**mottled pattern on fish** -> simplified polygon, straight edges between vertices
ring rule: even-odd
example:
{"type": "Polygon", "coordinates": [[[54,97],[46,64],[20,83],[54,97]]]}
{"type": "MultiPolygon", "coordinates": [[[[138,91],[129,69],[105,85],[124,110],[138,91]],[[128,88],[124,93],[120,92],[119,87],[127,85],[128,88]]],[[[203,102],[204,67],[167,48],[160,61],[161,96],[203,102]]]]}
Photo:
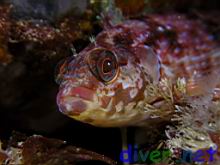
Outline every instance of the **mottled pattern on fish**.
{"type": "MultiPolygon", "coordinates": [[[[61,112],[77,120],[97,126],[122,126],[135,125],[143,121],[164,118],[168,118],[172,111],[164,105],[164,101],[160,96],[151,98],[151,96],[147,93],[151,84],[158,84],[164,77],[172,82],[177,80],[177,78],[185,77],[187,85],[187,93],[190,95],[197,95],[207,91],[201,88],[206,79],[216,75],[217,68],[220,64],[220,57],[214,37],[206,31],[206,26],[198,20],[187,18],[187,16],[178,14],[170,14],[168,15],[151,15],[140,20],[128,20],[114,26],[105,28],[88,47],[79,53],[76,57],[71,60],[67,60],[61,65],[58,77],[60,84],[60,90],[57,97],[57,102],[61,112]],[[151,107],[159,109],[156,113],[150,111],[151,107]]],[[[216,81],[207,85],[209,87],[216,88],[216,81]]],[[[219,93],[217,87],[215,90],[216,99],[219,93]]]]}

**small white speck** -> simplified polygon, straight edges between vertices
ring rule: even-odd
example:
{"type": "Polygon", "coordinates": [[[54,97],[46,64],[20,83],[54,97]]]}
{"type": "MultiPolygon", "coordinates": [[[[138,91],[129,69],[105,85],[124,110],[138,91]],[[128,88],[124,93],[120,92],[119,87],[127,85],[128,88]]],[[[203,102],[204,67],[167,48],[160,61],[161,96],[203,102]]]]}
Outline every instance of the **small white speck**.
{"type": "Polygon", "coordinates": [[[70,104],[66,104],[66,109],[68,112],[72,111],[72,106],[70,104]]]}
{"type": "Polygon", "coordinates": [[[18,142],[18,146],[21,147],[23,144],[23,142],[18,142]]]}
{"type": "Polygon", "coordinates": [[[123,80],[122,85],[123,89],[127,89],[130,85],[128,82],[124,81],[123,80]]]}
{"type": "Polygon", "coordinates": [[[119,111],[123,110],[123,105],[125,104],[121,101],[114,107],[116,108],[116,112],[121,112],[119,111]]]}
{"type": "Polygon", "coordinates": [[[131,89],[129,93],[131,98],[133,98],[137,95],[138,91],[137,88],[133,88],[135,89],[131,89]]]}
{"type": "Polygon", "coordinates": [[[158,29],[158,31],[163,32],[164,30],[164,28],[160,26],[156,29],[158,29]]]}
{"type": "Polygon", "coordinates": [[[143,80],[141,78],[138,82],[138,87],[140,90],[143,86],[143,80]]]}

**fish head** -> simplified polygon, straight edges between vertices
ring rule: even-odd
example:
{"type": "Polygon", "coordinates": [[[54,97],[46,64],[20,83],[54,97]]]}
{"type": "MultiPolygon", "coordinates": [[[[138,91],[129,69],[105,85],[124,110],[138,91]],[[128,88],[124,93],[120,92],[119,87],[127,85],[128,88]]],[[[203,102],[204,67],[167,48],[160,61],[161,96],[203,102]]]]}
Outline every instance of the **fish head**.
{"type": "Polygon", "coordinates": [[[60,89],[57,98],[57,103],[61,112],[68,116],[77,120],[97,126],[109,127],[116,126],[125,126],[137,121],[142,117],[137,109],[143,102],[145,96],[144,92],[147,85],[158,79],[159,71],[159,62],[155,54],[152,49],[144,45],[135,45],[131,36],[129,30],[117,28],[116,29],[108,32],[105,31],[98,35],[95,42],[91,44],[81,52],[72,60],[64,62],[60,67],[58,77],[60,77],[60,89]]]}

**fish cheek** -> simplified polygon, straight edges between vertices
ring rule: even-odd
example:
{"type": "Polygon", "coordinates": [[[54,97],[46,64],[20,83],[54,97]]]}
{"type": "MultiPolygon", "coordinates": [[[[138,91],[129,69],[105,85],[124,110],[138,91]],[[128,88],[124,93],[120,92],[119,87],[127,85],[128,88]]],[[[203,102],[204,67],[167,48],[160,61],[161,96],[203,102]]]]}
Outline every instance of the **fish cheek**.
{"type": "Polygon", "coordinates": [[[137,100],[137,98],[139,95],[140,94],[138,89],[136,88],[130,87],[126,89],[122,89],[118,92],[117,93],[115,97],[116,99],[115,98],[115,102],[116,106],[119,102],[123,101],[123,105],[125,106],[132,102],[136,102],[137,100]]]}

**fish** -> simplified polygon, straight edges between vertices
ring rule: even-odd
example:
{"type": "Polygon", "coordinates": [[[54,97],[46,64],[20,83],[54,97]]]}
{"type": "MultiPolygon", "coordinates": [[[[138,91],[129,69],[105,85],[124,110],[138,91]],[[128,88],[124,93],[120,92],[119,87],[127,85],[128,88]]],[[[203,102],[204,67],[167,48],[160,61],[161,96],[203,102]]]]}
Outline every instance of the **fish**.
{"type": "Polygon", "coordinates": [[[208,27],[200,20],[183,14],[175,13],[167,14],[151,14],[143,18],[126,20],[116,24],[108,24],[93,40],[87,47],[73,57],[63,61],[59,68],[57,78],[60,86],[57,96],[57,102],[60,112],[76,120],[96,126],[103,127],[122,127],[146,124],[153,124],[160,121],[169,120],[174,112],[174,105],[177,104],[180,98],[178,94],[172,94],[174,82],[182,82],[185,87],[183,93],[192,97],[203,95],[209,93],[213,99],[220,99],[220,82],[219,78],[220,54],[219,45],[214,36],[208,32],[208,27]],[[160,93],[165,91],[165,95],[160,93]]]}

